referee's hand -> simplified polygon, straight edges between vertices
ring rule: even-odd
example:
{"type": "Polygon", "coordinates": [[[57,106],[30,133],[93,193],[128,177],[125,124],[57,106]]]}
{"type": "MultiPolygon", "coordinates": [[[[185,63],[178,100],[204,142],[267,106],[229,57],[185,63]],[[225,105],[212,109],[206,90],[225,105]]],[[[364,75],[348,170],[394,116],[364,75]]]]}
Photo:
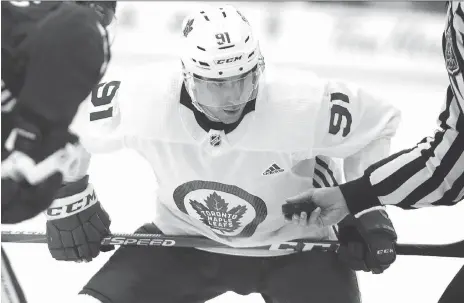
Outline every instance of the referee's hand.
{"type": "Polygon", "coordinates": [[[350,213],[343,195],[338,187],[331,187],[329,188],[313,188],[296,196],[286,199],[286,203],[299,203],[304,202],[308,203],[312,202],[321,210],[311,216],[310,223],[314,224],[321,228],[330,226],[338,223],[350,213]]]}

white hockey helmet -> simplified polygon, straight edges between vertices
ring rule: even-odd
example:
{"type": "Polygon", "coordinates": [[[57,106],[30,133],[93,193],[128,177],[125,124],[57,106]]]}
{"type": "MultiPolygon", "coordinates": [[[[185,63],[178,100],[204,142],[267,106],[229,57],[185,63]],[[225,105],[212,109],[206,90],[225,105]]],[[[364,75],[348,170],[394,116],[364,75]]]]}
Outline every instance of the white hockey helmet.
{"type": "Polygon", "coordinates": [[[258,41],[254,36],[248,20],[234,7],[227,5],[226,6],[210,7],[198,11],[185,18],[183,25],[183,38],[181,56],[184,72],[184,81],[188,92],[194,104],[198,108],[197,104],[213,107],[222,107],[238,105],[250,101],[257,88],[260,75],[264,67],[264,61],[261,55],[258,41]]]}

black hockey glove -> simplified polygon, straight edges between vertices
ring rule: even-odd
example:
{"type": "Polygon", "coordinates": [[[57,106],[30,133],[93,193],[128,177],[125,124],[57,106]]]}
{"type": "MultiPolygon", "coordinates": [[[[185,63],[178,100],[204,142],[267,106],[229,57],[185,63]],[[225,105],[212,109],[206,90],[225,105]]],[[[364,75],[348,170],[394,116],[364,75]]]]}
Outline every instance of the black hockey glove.
{"type": "Polygon", "coordinates": [[[394,227],[385,210],[377,210],[366,213],[357,219],[350,215],[345,218],[339,225],[338,235],[341,245],[338,252],[339,258],[349,266],[352,270],[370,272],[376,274],[380,274],[390,266],[395,261],[396,257],[395,247],[397,236],[394,227]]]}
{"type": "Polygon", "coordinates": [[[46,230],[48,247],[51,254],[56,260],[73,261],[90,261],[99,255],[100,251],[111,251],[115,246],[102,246],[101,242],[110,232],[109,228],[111,221],[108,214],[102,207],[96,196],[92,185],[88,183],[88,175],[78,181],[68,184],[61,188],[52,205],[47,211],[47,217],[46,230]]]}
{"type": "Polygon", "coordinates": [[[17,112],[11,113],[2,113],[2,192],[1,198],[2,204],[2,223],[13,224],[32,218],[47,208],[52,202],[56,191],[60,188],[65,171],[70,169],[78,156],[81,148],[78,143],[77,137],[69,133],[66,128],[49,128],[37,117],[17,112]]]}

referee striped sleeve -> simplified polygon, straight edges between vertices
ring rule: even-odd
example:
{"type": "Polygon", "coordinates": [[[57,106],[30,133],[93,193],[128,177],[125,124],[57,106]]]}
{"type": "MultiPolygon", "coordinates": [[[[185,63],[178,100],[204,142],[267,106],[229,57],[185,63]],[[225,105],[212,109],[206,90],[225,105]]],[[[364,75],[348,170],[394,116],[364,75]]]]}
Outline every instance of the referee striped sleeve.
{"type": "Polygon", "coordinates": [[[413,148],[395,154],[369,167],[362,178],[342,185],[340,187],[346,199],[351,212],[355,214],[372,207],[380,205],[396,205],[405,209],[436,205],[452,205],[463,198],[464,174],[464,116],[450,86],[447,92],[447,100],[443,111],[440,115],[440,128],[435,134],[433,138],[425,138],[413,148]],[[358,199],[361,192],[364,199],[358,199]]]}
{"type": "Polygon", "coordinates": [[[450,81],[446,96],[446,101],[442,111],[439,116],[439,128],[432,137],[425,138],[414,147],[395,154],[369,167],[362,178],[340,185],[340,188],[352,213],[357,214],[364,210],[381,205],[396,205],[402,208],[406,209],[437,205],[453,205],[463,199],[464,191],[464,118],[463,114],[464,100],[464,76],[462,72],[464,65],[464,14],[461,2],[450,2],[448,6],[448,13],[442,41],[444,59],[450,81]]]}

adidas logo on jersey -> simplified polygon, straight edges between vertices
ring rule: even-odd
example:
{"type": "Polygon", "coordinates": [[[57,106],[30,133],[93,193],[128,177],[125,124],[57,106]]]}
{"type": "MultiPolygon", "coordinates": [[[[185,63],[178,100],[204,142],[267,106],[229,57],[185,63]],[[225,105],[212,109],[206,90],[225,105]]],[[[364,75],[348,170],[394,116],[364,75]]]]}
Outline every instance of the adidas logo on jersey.
{"type": "Polygon", "coordinates": [[[282,172],[285,170],[281,168],[276,164],[275,163],[267,169],[263,174],[264,175],[270,175],[282,172]]]}

